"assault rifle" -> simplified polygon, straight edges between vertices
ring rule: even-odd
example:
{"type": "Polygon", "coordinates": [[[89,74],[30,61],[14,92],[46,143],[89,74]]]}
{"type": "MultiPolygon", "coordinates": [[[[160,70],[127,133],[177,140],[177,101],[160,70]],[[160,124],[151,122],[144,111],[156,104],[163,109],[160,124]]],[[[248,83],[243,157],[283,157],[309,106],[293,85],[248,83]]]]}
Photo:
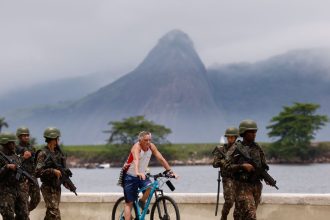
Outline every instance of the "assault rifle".
{"type": "Polygon", "coordinates": [[[6,155],[2,152],[0,150],[0,160],[7,165],[8,164],[12,164],[16,165],[16,180],[19,181],[23,175],[25,177],[35,185],[39,184],[38,183],[37,180],[33,177],[26,171],[22,168],[20,164],[18,164],[13,160],[11,159],[6,155]]]}
{"type": "Polygon", "coordinates": [[[244,158],[244,162],[251,164],[254,167],[255,171],[254,171],[256,176],[260,176],[265,182],[271,186],[276,188],[278,191],[279,189],[276,184],[276,180],[274,180],[272,176],[271,177],[267,171],[269,169],[267,165],[267,167],[259,167],[255,161],[251,158],[242,152],[237,148],[236,148],[239,154],[244,158]]]}
{"type": "Polygon", "coordinates": [[[76,187],[72,181],[71,181],[70,177],[72,177],[72,172],[67,168],[61,164],[57,163],[51,154],[49,154],[46,159],[45,162],[46,166],[57,169],[61,172],[60,184],[64,184],[63,185],[77,196],[76,187]],[[48,165],[49,163],[49,166],[48,165]]]}

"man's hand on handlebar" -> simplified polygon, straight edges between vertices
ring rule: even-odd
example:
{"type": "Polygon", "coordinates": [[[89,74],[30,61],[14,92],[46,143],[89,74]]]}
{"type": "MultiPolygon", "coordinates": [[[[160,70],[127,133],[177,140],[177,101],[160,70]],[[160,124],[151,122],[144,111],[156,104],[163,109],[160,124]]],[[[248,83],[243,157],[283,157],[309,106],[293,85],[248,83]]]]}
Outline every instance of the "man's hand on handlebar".
{"type": "Polygon", "coordinates": [[[171,170],[165,170],[163,173],[166,177],[171,178],[179,179],[178,178],[180,177],[171,170]]]}

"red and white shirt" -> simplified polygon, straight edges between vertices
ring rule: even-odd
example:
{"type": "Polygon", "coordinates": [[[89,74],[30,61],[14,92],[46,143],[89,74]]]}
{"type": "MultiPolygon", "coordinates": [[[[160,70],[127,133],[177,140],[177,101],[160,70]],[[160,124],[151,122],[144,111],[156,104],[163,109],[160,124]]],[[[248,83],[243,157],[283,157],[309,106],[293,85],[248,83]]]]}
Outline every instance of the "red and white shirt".
{"type": "MultiPolygon", "coordinates": [[[[145,173],[146,170],[148,166],[152,153],[151,149],[149,147],[147,151],[140,150],[139,163],[139,168],[138,172],[141,173],[145,173]]],[[[135,171],[135,165],[133,162],[134,158],[132,152],[131,152],[128,157],[126,164],[130,167],[127,168],[127,174],[131,175],[132,176],[136,176],[135,171]]]]}

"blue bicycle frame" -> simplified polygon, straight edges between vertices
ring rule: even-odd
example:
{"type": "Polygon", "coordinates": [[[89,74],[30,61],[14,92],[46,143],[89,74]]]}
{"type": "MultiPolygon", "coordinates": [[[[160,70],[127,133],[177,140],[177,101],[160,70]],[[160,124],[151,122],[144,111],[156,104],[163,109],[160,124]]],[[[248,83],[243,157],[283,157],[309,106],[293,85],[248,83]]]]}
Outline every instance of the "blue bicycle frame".
{"type": "Polygon", "coordinates": [[[149,206],[154,193],[155,193],[156,200],[158,197],[157,193],[154,192],[160,191],[162,195],[163,193],[163,191],[159,189],[159,182],[156,178],[152,183],[138,190],[138,194],[148,189],[149,188],[151,188],[150,193],[147,200],[145,204],[145,206],[141,213],[138,202],[138,199],[134,201],[134,205],[136,210],[137,216],[139,220],[144,220],[147,213],[148,209],[149,206]]]}
{"type": "MultiPolygon", "coordinates": [[[[138,197],[134,200],[133,205],[134,210],[131,210],[135,213],[134,219],[135,220],[144,220],[147,214],[153,195],[155,195],[155,200],[156,202],[151,209],[151,219],[156,212],[161,220],[163,215],[165,219],[169,219],[169,213],[167,213],[167,206],[165,201],[170,202],[172,207],[175,209],[173,213],[176,217],[176,219],[180,219],[179,214],[179,210],[174,200],[167,196],[164,196],[163,191],[161,188],[163,181],[162,179],[157,179],[162,177],[167,178],[174,178],[174,176],[169,176],[163,173],[158,174],[154,175],[146,174],[147,178],[153,178],[152,183],[138,190],[138,194],[146,190],[150,190],[150,192],[144,206],[143,210],[140,210],[139,200],[138,197]],[[164,210],[164,213],[161,211],[164,210]]],[[[112,220],[118,220],[116,219],[124,220],[124,209],[118,210],[120,206],[124,201],[124,197],[120,197],[116,202],[112,212],[112,220]],[[117,218],[116,213],[120,214],[117,218]]],[[[165,183],[174,192],[174,187],[168,179],[165,183]]]]}

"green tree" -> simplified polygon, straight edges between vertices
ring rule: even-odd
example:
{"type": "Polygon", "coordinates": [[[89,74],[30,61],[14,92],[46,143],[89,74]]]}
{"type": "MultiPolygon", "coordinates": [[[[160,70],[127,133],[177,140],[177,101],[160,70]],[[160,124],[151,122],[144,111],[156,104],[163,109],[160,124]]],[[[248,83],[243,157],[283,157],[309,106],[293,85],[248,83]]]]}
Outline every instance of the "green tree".
{"type": "Polygon", "coordinates": [[[310,159],[313,155],[313,150],[310,146],[311,142],[315,137],[316,131],[320,130],[328,121],[328,117],[325,115],[320,115],[316,114],[316,110],[321,106],[317,104],[307,103],[300,103],[296,102],[293,106],[284,106],[282,111],[276,116],[271,119],[271,124],[266,128],[270,130],[269,134],[268,132],[269,137],[278,138],[271,146],[270,151],[270,156],[277,158],[288,159],[292,159],[294,158],[303,160],[310,159]]]}
{"type": "Polygon", "coordinates": [[[8,128],[9,126],[7,122],[6,122],[4,117],[0,117],[0,134],[1,132],[3,127],[4,127],[8,128]]]}
{"type": "Polygon", "coordinates": [[[171,133],[171,130],[162,125],[157,124],[152,121],[146,120],[144,116],[135,116],[126,118],[121,121],[111,121],[107,124],[111,126],[111,129],[103,132],[110,133],[110,137],[107,141],[108,143],[123,144],[134,144],[137,140],[137,135],[142,131],[148,131],[152,133],[153,142],[158,143],[162,143],[167,142],[166,136],[171,133]]]}

